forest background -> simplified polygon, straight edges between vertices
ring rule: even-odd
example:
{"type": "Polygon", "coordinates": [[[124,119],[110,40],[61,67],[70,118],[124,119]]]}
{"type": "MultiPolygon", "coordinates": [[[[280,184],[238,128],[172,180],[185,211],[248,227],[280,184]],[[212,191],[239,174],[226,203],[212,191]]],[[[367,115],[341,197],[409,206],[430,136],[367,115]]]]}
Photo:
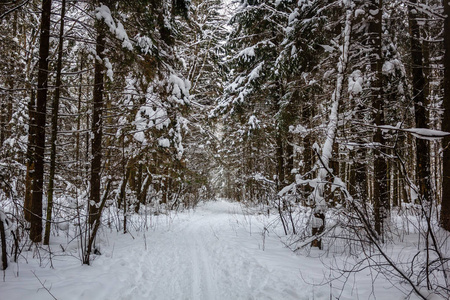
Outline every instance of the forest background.
{"type": "Polygon", "coordinates": [[[127,222],[135,215],[163,213],[167,211],[194,207],[201,200],[221,197],[261,208],[262,213],[276,213],[285,235],[291,237],[289,246],[294,250],[310,246],[329,250],[330,240],[344,238],[365,254],[370,248],[383,259],[374,266],[391,265],[389,271],[408,283],[416,294],[424,295],[423,289],[445,297],[449,295],[447,239],[450,228],[450,61],[450,7],[448,2],[429,0],[389,0],[248,1],[224,3],[218,0],[152,0],[120,1],[24,0],[1,2],[0,7],[0,93],[1,103],[0,136],[0,225],[3,269],[7,268],[9,259],[16,261],[24,249],[48,245],[54,229],[72,223],[81,242],[81,262],[89,264],[94,254],[97,231],[112,224],[103,212],[114,210],[116,229],[127,233],[127,222]],[[418,236],[418,252],[404,262],[392,261],[382,247],[397,240],[395,233],[399,223],[412,225],[418,236]]]}

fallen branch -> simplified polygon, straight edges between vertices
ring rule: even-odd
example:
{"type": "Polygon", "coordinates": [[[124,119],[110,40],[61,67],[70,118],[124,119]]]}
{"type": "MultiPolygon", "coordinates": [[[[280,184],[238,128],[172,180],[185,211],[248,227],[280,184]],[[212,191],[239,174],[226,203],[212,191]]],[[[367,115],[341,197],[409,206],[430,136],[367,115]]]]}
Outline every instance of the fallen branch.
{"type": "Polygon", "coordinates": [[[31,271],[36,278],[38,280],[44,290],[45,289],[48,293],[48,294],[52,296],[53,299],[58,300],[50,291],[49,288],[48,289],[45,285],[45,281],[44,284],[40,279],[35,273],[34,271],[31,271]]]}

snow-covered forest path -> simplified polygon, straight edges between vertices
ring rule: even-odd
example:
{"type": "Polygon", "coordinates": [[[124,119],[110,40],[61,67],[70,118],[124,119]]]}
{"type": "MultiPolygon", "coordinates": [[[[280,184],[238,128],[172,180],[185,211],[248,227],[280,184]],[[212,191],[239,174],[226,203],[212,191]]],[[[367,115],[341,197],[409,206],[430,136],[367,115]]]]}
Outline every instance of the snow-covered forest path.
{"type": "MultiPolygon", "coordinates": [[[[143,279],[130,284],[136,286],[134,291],[145,297],[150,297],[158,294],[160,299],[300,299],[305,290],[301,285],[299,266],[282,264],[286,256],[292,256],[281,244],[277,245],[280,257],[276,257],[277,253],[272,251],[270,257],[265,256],[262,250],[262,242],[261,229],[252,228],[254,232],[250,235],[250,218],[238,210],[238,206],[223,202],[212,202],[198,208],[189,218],[179,222],[175,221],[170,233],[154,235],[148,238],[148,249],[131,268],[138,270],[138,274],[143,273],[143,279]]],[[[133,298],[133,292],[130,291],[129,298],[133,298]]]]}
{"type": "MultiPolygon", "coordinates": [[[[309,256],[296,255],[286,248],[273,233],[263,238],[264,224],[267,220],[265,216],[244,214],[239,204],[222,201],[216,201],[199,205],[195,210],[170,216],[152,216],[150,229],[146,231],[131,230],[131,234],[118,233],[114,230],[100,235],[102,255],[96,257],[91,266],[82,266],[76,256],[56,256],[52,258],[54,269],[50,269],[48,260],[42,268],[32,252],[23,252],[28,261],[13,266],[6,271],[4,281],[0,283],[0,300],[54,299],[41,285],[39,279],[55,298],[60,300],[81,299],[111,300],[118,299],[190,299],[195,300],[234,299],[330,299],[330,291],[334,299],[339,296],[343,299],[369,299],[373,288],[371,275],[359,273],[348,282],[343,294],[337,283],[317,285],[328,278],[330,272],[322,265],[322,259],[309,256]],[[19,278],[14,274],[19,269],[19,278]]],[[[375,288],[380,290],[379,299],[402,299],[398,291],[387,283],[375,288]],[[400,297],[391,298],[392,294],[400,297]]],[[[52,245],[57,250],[66,238],[60,235],[60,240],[52,245]]],[[[142,226],[135,219],[129,227],[142,226]]]]}

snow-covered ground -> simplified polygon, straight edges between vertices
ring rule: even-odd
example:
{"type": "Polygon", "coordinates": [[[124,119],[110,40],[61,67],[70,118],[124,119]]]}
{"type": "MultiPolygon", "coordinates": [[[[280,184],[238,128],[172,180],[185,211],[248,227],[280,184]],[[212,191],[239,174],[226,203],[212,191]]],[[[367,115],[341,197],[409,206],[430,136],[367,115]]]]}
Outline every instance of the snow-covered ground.
{"type": "Polygon", "coordinates": [[[132,231],[130,235],[110,231],[101,233],[102,255],[97,256],[90,266],[82,266],[74,251],[72,257],[66,253],[76,249],[76,241],[61,255],[61,246],[66,247],[66,239],[62,234],[52,245],[56,255],[52,257],[53,269],[47,259],[43,259],[40,267],[38,257],[33,258],[33,252],[23,252],[19,264],[11,264],[4,274],[4,279],[0,283],[0,300],[53,299],[65,300],[76,299],[165,299],[297,299],[405,299],[405,295],[380,276],[373,285],[374,275],[367,270],[351,276],[342,290],[342,282],[325,283],[331,272],[323,263],[332,262],[331,258],[320,255],[321,251],[313,250],[307,255],[296,255],[284,247],[277,236],[270,233],[263,238],[262,232],[268,219],[261,215],[249,215],[244,213],[238,204],[224,201],[202,203],[193,211],[169,215],[152,216],[152,227],[147,231],[132,231]],[[42,284],[50,291],[43,289],[42,284]]]}

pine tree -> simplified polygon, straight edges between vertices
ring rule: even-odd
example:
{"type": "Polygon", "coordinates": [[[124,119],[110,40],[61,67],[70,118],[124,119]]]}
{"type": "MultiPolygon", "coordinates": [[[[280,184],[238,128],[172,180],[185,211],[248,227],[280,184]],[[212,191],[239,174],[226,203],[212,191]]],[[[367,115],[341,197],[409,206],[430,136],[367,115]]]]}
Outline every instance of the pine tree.
{"type": "Polygon", "coordinates": [[[42,0],[42,7],[41,28],[40,43],[38,80],[36,102],[36,110],[32,113],[34,114],[29,126],[34,128],[33,131],[34,137],[32,137],[32,161],[31,165],[33,165],[32,172],[33,172],[31,186],[32,193],[31,202],[31,213],[30,224],[31,222],[30,239],[34,242],[39,244],[42,240],[42,201],[44,185],[44,162],[45,140],[46,114],[46,109],[48,89],[48,68],[49,46],[51,11],[52,0],[42,0]]]}

